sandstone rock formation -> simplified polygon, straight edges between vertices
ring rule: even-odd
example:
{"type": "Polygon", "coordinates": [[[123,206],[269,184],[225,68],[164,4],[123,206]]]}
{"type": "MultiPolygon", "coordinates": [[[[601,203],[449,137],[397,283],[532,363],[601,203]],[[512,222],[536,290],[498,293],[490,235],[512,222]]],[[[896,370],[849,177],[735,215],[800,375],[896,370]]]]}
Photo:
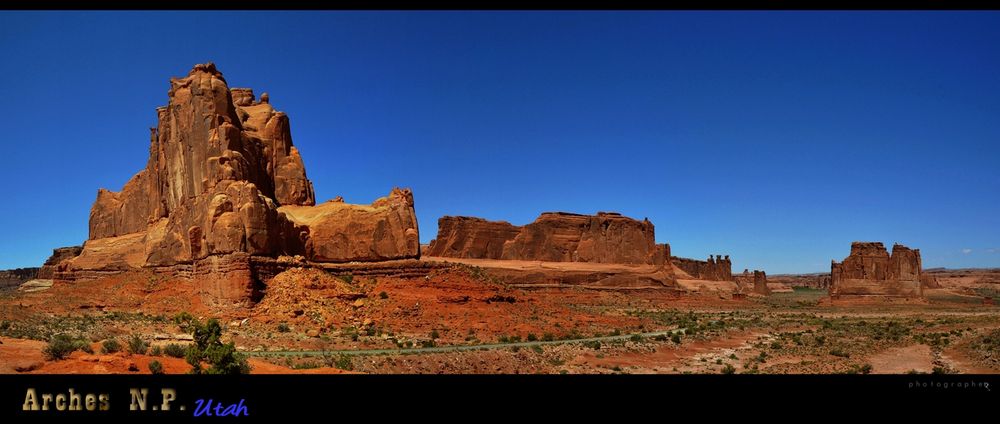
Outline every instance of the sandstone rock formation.
{"type": "Polygon", "coordinates": [[[425,254],[429,256],[442,257],[484,259],[501,259],[506,242],[515,238],[521,228],[504,221],[489,221],[481,218],[456,216],[444,216],[438,220],[438,231],[437,238],[432,240],[428,249],[425,254]]]}
{"type": "Polygon", "coordinates": [[[39,268],[16,268],[18,269],[0,270],[0,289],[19,286],[25,282],[36,278],[39,272],[39,268]]]}
{"type": "Polygon", "coordinates": [[[681,269],[693,278],[702,280],[723,281],[734,281],[731,269],[731,261],[728,255],[724,256],[720,255],[710,255],[706,261],[700,261],[687,258],[671,257],[671,261],[674,266],[681,269]]]}
{"type": "Polygon", "coordinates": [[[374,261],[419,257],[419,240],[412,193],[409,189],[394,188],[389,196],[378,199],[369,206],[351,205],[335,199],[317,206],[283,206],[278,209],[295,225],[306,227],[310,230],[305,242],[305,256],[312,261],[323,262],[374,261]]]}
{"type": "Polygon", "coordinates": [[[919,249],[911,249],[899,244],[894,244],[891,256],[881,242],[853,242],[851,248],[851,253],[842,263],[832,261],[830,293],[833,298],[845,295],[853,295],[862,296],[867,295],[917,297],[922,296],[922,270],[919,249]]]}
{"type": "MultiPolygon", "coordinates": [[[[306,175],[301,156],[292,143],[288,116],[272,107],[265,93],[257,102],[251,89],[229,89],[226,81],[213,64],[196,65],[185,78],[172,78],[168,104],[157,109],[158,126],[151,129],[149,157],[145,168],[133,177],[119,193],[100,189],[90,215],[90,236],[78,258],[70,260],[64,279],[96,270],[111,271],[139,267],[171,267],[208,261],[220,273],[247,268],[246,258],[258,256],[303,255],[310,261],[363,261],[418,257],[419,249],[412,195],[408,190],[398,190],[370,205],[351,205],[336,202],[315,206],[313,187],[306,175]]],[[[249,286],[253,270],[233,278],[249,286]]],[[[249,290],[225,290],[244,294],[249,290]]],[[[243,302],[242,294],[234,301],[243,302]]]]}
{"type": "Polygon", "coordinates": [[[765,271],[753,270],[753,292],[762,295],[769,295],[771,292],[767,284],[767,279],[765,271]]]}
{"type": "Polygon", "coordinates": [[[82,252],[82,246],[72,246],[70,247],[64,247],[53,249],[53,254],[44,262],[43,266],[39,269],[37,277],[39,279],[53,279],[55,272],[63,261],[75,258],[82,252]]]}
{"type": "Polygon", "coordinates": [[[665,244],[657,245],[654,240],[654,226],[647,220],[640,221],[610,212],[600,212],[595,215],[585,215],[560,212],[547,212],[542,214],[532,223],[518,227],[502,221],[498,222],[469,217],[444,217],[440,219],[438,236],[430,245],[427,255],[460,258],[486,259],[633,264],[663,264],[669,256],[669,246],[665,244]]]}
{"type": "Polygon", "coordinates": [[[814,273],[810,274],[782,274],[769,276],[769,281],[783,284],[789,287],[804,287],[820,289],[828,289],[830,285],[831,279],[830,273],[814,273]]]}

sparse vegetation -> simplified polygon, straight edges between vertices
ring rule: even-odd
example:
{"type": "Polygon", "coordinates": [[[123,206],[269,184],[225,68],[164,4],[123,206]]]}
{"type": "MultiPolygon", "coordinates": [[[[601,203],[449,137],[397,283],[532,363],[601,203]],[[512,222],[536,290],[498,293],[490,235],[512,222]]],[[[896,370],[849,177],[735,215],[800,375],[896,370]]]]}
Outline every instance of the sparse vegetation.
{"type": "Polygon", "coordinates": [[[65,334],[59,334],[52,337],[47,346],[43,350],[43,354],[47,360],[59,360],[63,359],[71,353],[81,347],[80,341],[76,340],[70,336],[65,334]]]}
{"type": "Polygon", "coordinates": [[[163,349],[163,353],[167,356],[177,358],[184,358],[187,350],[184,346],[177,344],[172,343],[167,345],[163,349]]]}
{"type": "Polygon", "coordinates": [[[286,333],[291,331],[290,328],[287,323],[283,322],[279,323],[277,327],[277,331],[280,333],[286,333]]]}
{"type": "Polygon", "coordinates": [[[128,340],[128,352],[132,354],[145,355],[150,345],[137,334],[133,334],[128,340]]]}
{"type": "Polygon", "coordinates": [[[151,373],[154,374],[163,374],[164,372],[162,364],[159,361],[155,360],[149,363],[148,367],[151,373]]]}
{"type": "Polygon", "coordinates": [[[102,344],[102,354],[112,354],[121,351],[121,344],[115,339],[107,339],[102,344]]]}

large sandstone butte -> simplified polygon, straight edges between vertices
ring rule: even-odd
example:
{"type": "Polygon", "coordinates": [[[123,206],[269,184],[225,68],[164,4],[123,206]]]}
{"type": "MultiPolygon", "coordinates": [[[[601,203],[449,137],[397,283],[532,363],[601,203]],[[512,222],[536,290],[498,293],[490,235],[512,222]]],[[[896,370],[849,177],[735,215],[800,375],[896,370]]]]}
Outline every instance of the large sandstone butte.
{"type": "Polygon", "coordinates": [[[669,255],[669,246],[665,244],[657,245],[654,240],[654,225],[648,220],[640,221],[611,212],[598,212],[595,216],[560,212],[544,212],[532,223],[522,226],[515,226],[503,221],[488,221],[480,218],[446,216],[439,219],[438,237],[432,241],[426,254],[430,256],[475,259],[486,259],[627,264],[664,264],[669,255]]]}
{"type": "Polygon", "coordinates": [[[171,78],[167,106],[157,108],[158,126],[151,129],[149,156],[145,168],[128,181],[119,193],[100,189],[90,215],[90,234],[79,256],[68,261],[65,271],[57,272],[56,279],[69,281],[135,268],[160,268],[195,277],[211,276],[207,294],[220,303],[245,303],[254,295],[256,275],[253,258],[301,255],[313,262],[373,261],[419,257],[419,243],[411,191],[399,188],[369,205],[350,205],[336,200],[316,206],[312,183],[308,180],[299,151],[292,145],[289,118],[273,108],[266,93],[257,101],[251,89],[229,88],[225,79],[212,63],[195,65],[186,78],[171,78]]]}
{"type": "Polygon", "coordinates": [[[911,249],[899,244],[894,244],[891,256],[881,242],[852,242],[850,255],[841,262],[831,261],[831,275],[830,296],[836,298],[843,296],[881,296],[918,297],[922,296],[924,282],[928,280],[922,276],[921,259],[919,249],[911,249]]]}
{"type": "Polygon", "coordinates": [[[702,280],[723,281],[734,281],[731,269],[731,261],[728,255],[710,255],[706,261],[701,261],[693,259],[677,257],[671,257],[671,261],[674,266],[682,270],[688,274],[693,278],[702,280]]]}

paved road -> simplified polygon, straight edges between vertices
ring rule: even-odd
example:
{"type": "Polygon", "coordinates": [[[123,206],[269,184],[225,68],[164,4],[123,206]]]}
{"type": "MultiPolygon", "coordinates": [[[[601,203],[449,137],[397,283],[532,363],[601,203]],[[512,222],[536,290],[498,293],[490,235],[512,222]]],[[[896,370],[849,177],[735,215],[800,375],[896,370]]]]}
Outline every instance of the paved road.
{"type": "Polygon", "coordinates": [[[645,338],[663,335],[668,336],[675,332],[684,333],[684,329],[674,329],[654,332],[638,333],[565,340],[541,341],[531,341],[507,343],[498,343],[474,345],[462,345],[421,348],[395,349],[340,350],[314,351],[243,351],[242,353],[251,356],[312,356],[335,355],[386,355],[419,354],[505,348],[538,346],[588,342],[595,341],[611,341],[626,340],[637,334],[645,338]]]}

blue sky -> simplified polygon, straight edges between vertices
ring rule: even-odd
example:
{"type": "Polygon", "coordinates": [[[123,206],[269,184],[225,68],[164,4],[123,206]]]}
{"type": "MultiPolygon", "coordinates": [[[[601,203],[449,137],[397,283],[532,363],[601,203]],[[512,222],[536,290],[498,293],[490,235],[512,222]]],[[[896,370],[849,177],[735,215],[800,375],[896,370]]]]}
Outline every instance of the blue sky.
{"type": "Polygon", "coordinates": [[[293,134],[320,202],[339,195],[353,203],[368,203],[398,185],[413,188],[422,242],[434,238],[441,215],[469,215],[526,224],[543,211],[595,212],[609,210],[655,223],[658,241],[671,243],[675,255],[702,258],[715,253],[732,255],[734,270],[760,268],[772,273],[829,271],[829,261],[845,257],[853,240],[899,242],[922,250],[925,267],[1000,267],[1000,12],[76,12],[54,13],[0,12],[0,122],[3,128],[0,173],[6,201],[1,209],[0,268],[40,265],[54,247],[81,243],[87,236],[89,209],[99,187],[117,190],[144,165],[156,107],[166,103],[169,77],[185,75],[193,64],[214,60],[231,86],[269,92],[272,104],[290,115],[293,134]]]}

